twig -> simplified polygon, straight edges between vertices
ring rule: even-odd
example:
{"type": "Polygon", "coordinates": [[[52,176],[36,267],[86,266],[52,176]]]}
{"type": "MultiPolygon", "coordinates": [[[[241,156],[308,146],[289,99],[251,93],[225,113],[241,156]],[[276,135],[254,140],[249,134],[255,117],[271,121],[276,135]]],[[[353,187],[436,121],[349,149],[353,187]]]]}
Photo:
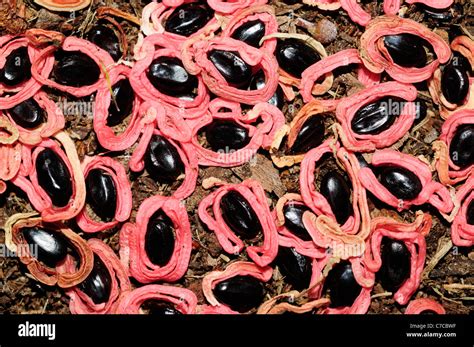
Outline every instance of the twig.
{"type": "Polygon", "coordinates": [[[384,297],[388,297],[393,295],[393,293],[391,292],[382,292],[384,293],[375,294],[371,296],[371,299],[379,298],[384,297]]]}
{"type": "Polygon", "coordinates": [[[448,290],[449,291],[468,290],[474,290],[474,285],[470,284],[452,283],[454,284],[447,284],[443,285],[444,289],[448,290]]]}
{"type": "Polygon", "coordinates": [[[423,273],[423,277],[424,279],[428,278],[428,277],[430,273],[436,266],[443,257],[452,249],[453,245],[453,244],[450,238],[445,244],[440,247],[438,247],[438,251],[437,252],[432,258],[426,267],[423,273]]]}

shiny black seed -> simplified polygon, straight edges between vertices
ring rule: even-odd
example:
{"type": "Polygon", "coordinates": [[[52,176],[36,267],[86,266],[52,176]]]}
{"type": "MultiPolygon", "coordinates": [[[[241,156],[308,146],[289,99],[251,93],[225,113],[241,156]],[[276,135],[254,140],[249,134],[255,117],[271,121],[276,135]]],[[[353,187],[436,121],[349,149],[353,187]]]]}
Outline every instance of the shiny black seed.
{"type": "Polygon", "coordinates": [[[100,68],[92,58],[79,51],[71,51],[57,50],[55,54],[56,63],[53,70],[52,74],[56,82],[62,85],[77,87],[90,86],[98,81],[100,74],[100,68]]]}
{"type": "Polygon", "coordinates": [[[233,310],[241,313],[246,312],[258,306],[263,300],[265,293],[262,283],[254,277],[248,276],[236,276],[218,283],[214,288],[213,292],[218,301],[228,306],[233,310]]]}
{"type": "Polygon", "coordinates": [[[336,171],[330,171],[323,176],[320,185],[320,192],[327,200],[335,216],[338,223],[342,225],[346,222],[349,217],[353,215],[353,207],[350,199],[351,195],[351,190],[345,178],[336,171]]]}
{"type": "Polygon", "coordinates": [[[87,39],[110,54],[114,61],[118,61],[122,56],[122,52],[119,39],[114,30],[109,27],[105,25],[100,24],[95,26],[89,31],[87,35],[87,39]]]}
{"type": "Polygon", "coordinates": [[[108,111],[107,126],[115,126],[121,123],[132,112],[135,95],[133,90],[128,79],[123,79],[113,85],[112,90],[115,101],[112,98],[110,104],[108,111]]]}
{"type": "Polygon", "coordinates": [[[469,203],[466,213],[466,219],[468,224],[473,225],[474,225],[474,200],[471,200],[469,203]]]}
{"type": "Polygon", "coordinates": [[[148,300],[142,304],[141,308],[145,310],[148,314],[157,315],[180,315],[183,313],[178,310],[175,307],[172,303],[164,301],[156,300],[148,300]]]}
{"type": "Polygon", "coordinates": [[[165,138],[159,135],[154,135],[151,140],[145,156],[145,168],[152,178],[161,182],[171,182],[177,179],[177,177],[184,173],[184,165],[177,149],[165,138]]]}
{"type": "Polygon", "coordinates": [[[36,128],[44,122],[46,118],[46,113],[44,109],[40,107],[40,106],[36,100],[31,98],[20,103],[14,107],[8,110],[8,112],[16,124],[26,129],[32,129],[36,128]]]}
{"type": "Polygon", "coordinates": [[[404,200],[411,200],[417,197],[423,188],[420,180],[416,174],[411,171],[401,167],[391,166],[377,167],[377,169],[380,173],[379,178],[380,183],[392,193],[396,198],[404,200]]]}
{"type": "Polygon", "coordinates": [[[178,97],[187,94],[192,94],[194,90],[198,87],[198,82],[197,77],[188,73],[184,67],[180,58],[162,56],[153,60],[147,72],[147,77],[155,88],[162,93],[168,95],[178,97]]]}
{"type": "Polygon", "coordinates": [[[453,163],[461,168],[465,168],[473,164],[474,164],[474,124],[463,124],[458,126],[451,141],[449,148],[450,152],[450,157],[453,163]]]}
{"type": "Polygon", "coordinates": [[[330,298],[331,302],[330,307],[334,308],[351,306],[359,295],[362,288],[356,281],[352,270],[352,264],[348,261],[341,261],[332,268],[327,277],[324,284],[324,289],[330,291],[330,298]]]}
{"type": "Polygon", "coordinates": [[[308,118],[302,125],[290,150],[291,154],[301,154],[305,153],[311,149],[319,146],[324,140],[325,131],[325,127],[323,118],[319,115],[315,115],[308,118]]]}
{"type": "Polygon", "coordinates": [[[231,190],[222,197],[220,205],[222,216],[227,225],[238,235],[246,239],[254,238],[263,229],[255,212],[248,201],[237,191],[231,190]]]}
{"type": "Polygon", "coordinates": [[[358,110],[351,121],[351,127],[354,132],[361,135],[367,135],[365,134],[375,135],[387,130],[395,121],[400,114],[404,107],[405,103],[401,98],[385,97],[368,104],[358,110]]]}
{"type": "Polygon", "coordinates": [[[410,276],[410,265],[411,256],[409,251],[404,242],[384,237],[382,240],[381,248],[382,266],[378,274],[382,285],[385,290],[395,292],[410,276]]]}
{"type": "Polygon", "coordinates": [[[275,54],[280,68],[296,78],[301,78],[301,75],[304,70],[321,59],[318,53],[314,49],[298,39],[289,38],[291,39],[278,40],[277,46],[275,54]]]}
{"type": "Polygon", "coordinates": [[[55,152],[49,148],[45,148],[37,157],[35,162],[38,180],[39,185],[42,187],[51,199],[53,204],[58,207],[63,207],[67,205],[72,195],[72,184],[71,175],[63,159],[55,152]]]}
{"type": "Polygon", "coordinates": [[[31,78],[31,62],[29,58],[28,53],[27,47],[21,47],[12,51],[6,58],[4,67],[0,71],[0,82],[8,86],[14,86],[19,84],[31,78]]]}
{"type": "Polygon", "coordinates": [[[87,203],[91,206],[94,212],[103,220],[109,220],[114,218],[117,204],[117,192],[115,183],[110,175],[105,171],[101,169],[94,169],[88,172],[86,179],[86,188],[87,192],[86,199],[87,203]]]}
{"type": "Polygon", "coordinates": [[[362,168],[367,167],[369,167],[369,163],[366,160],[361,153],[356,153],[356,157],[360,167],[362,168]]]}
{"type": "Polygon", "coordinates": [[[248,21],[243,24],[239,27],[233,32],[231,37],[237,40],[242,41],[251,46],[258,48],[260,45],[260,40],[264,37],[265,33],[265,25],[262,21],[257,19],[257,20],[248,21]]]}
{"type": "Polygon", "coordinates": [[[152,263],[159,266],[163,266],[167,264],[173,255],[175,247],[175,243],[174,224],[170,218],[160,209],[152,215],[148,223],[147,230],[145,237],[145,250],[148,257],[152,263]]]}
{"type": "Polygon", "coordinates": [[[425,16],[434,20],[438,22],[449,22],[453,20],[453,13],[448,9],[449,10],[443,9],[436,9],[426,5],[422,4],[417,4],[420,9],[424,12],[425,16]]]}
{"type": "Polygon", "coordinates": [[[165,31],[188,37],[195,33],[205,26],[213,16],[214,12],[206,4],[192,3],[188,3],[180,6],[175,9],[166,20],[165,27],[165,31]]]}
{"type": "Polygon", "coordinates": [[[427,61],[427,56],[424,45],[428,43],[418,36],[412,34],[404,33],[405,34],[391,35],[384,36],[384,42],[389,54],[395,63],[403,67],[415,67],[420,68],[426,65],[427,61]]]}
{"type": "Polygon", "coordinates": [[[285,225],[287,229],[295,235],[302,240],[306,241],[310,241],[311,237],[307,231],[304,225],[302,220],[304,212],[311,211],[308,207],[302,204],[288,203],[290,204],[285,205],[283,209],[284,216],[285,220],[285,225]]]}
{"type": "Polygon", "coordinates": [[[455,104],[462,105],[467,96],[469,91],[469,76],[468,72],[465,67],[461,65],[457,65],[458,63],[456,59],[452,59],[450,63],[444,67],[442,71],[441,82],[441,89],[444,96],[448,102],[455,104]]]}
{"type": "Polygon", "coordinates": [[[243,148],[251,141],[247,129],[232,120],[215,120],[205,128],[205,134],[207,142],[213,151],[222,151],[237,150],[243,148]]]}
{"type": "Polygon", "coordinates": [[[50,230],[37,227],[26,227],[21,229],[23,235],[31,250],[31,254],[47,266],[53,268],[66,257],[68,250],[68,241],[61,233],[50,230]]]}
{"type": "Polygon", "coordinates": [[[213,49],[208,54],[208,58],[214,65],[227,82],[236,86],[248,86],[250,82],[252,75],[252,71],[250,66],[241,58],[240,54],[236,51],[229,51],[213,49]]]}
{"type": "MultiPolygon", "coordinates": [[[[252,90],[259,90],[264,88],[265,87],[266,79],[263,70],[259,70],[258,72],[253,75],[250,84],[249,89],[252,90]]],[[[278,84],[277,89],[273,95],[267,102],[274,106],[279,107],[277,108],[282,109],[284,105],[284,94],[282,89],[280,85],[279,86],[278,84]]]]}
{"type": "Polygon", "coordinates": [[[297,290],[301,290],[309,287],[312,273],[312,264],[311,259],[299,253],[293,248],[283,247],[279,247],[278,256],[277,254],[276,262],[283,276],[285,276],[285,281],[293,286],[297,290]]]}
{"type": "Polygon", "coordinates": [[[101,259],[94,253],[94,265],[92,270],[88,277],[79,285],[80,290],[89,296],[95,304],[106,303],[109,299],[111,291],[112,278],[108,269],[101,259]]]}

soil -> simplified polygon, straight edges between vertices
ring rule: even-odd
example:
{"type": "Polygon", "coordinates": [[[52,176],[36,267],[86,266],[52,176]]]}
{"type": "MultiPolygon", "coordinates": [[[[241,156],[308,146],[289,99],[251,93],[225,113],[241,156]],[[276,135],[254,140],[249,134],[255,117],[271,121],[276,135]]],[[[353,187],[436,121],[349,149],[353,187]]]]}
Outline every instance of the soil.
{"type": "MultiPolygon", "coordinates": [[[[268,200],[272,208],[279,197],[288,192],[298,192],[299,165],[279,171],[270,160],[268,153],[262,151],[257,156],[256,162],[229,169],[219,168],[201,168],[196,191],[185,201],[192,227],[193,247],[189,269],[185,276],[177,285],[194,290],[201,304],[205,302],[201,290],[201,278],[209,271],[225,268],[226,263],[236,258],[223,252],[214,234],[206,230],[200,222],[197,213],[197,205],[208,192],[200,185],[205,178],[215,177],[227,182],[237,183],[248,178],[259,179],[268,195],[268,200]]],[[[453,247],[434,267],[423,281],[413,298],[430,297],[442,303],[448,313],[474,313],[474,249],[453,247]],[[452,289],[449,284],[469,284],[471,289],[452,289]]],[[[0,262],[0,313],[37,313],[60,314],[69,313],[68,298],[60,288],[44,286],[30,277],[22,264],[15,257],[1,257],[0,262]]],[[[17,0],[17,13],[8,7],[0,7],[0,34],[17,34],[30,27],[57,30],[69,35],[82,35],[95,20],[94,11],[99,5],[93,5],[92,9],[76,13],[72,16],[51,13],[27,1],[26,11],[22,11],[22,0],[17,0]]],[[[313,23],[324,18],[336,24],[338,32],[335,40],[325,45],[329,54],[348,48],[357,48],[358,39],[362,33],[361,28],[353,24],[343,11],[325,13],[308,6],[299,4],[289,5],[277,0],[271,0],[271,4],[275,7],[281,31],[290,32],[311,33],[311,28],[300,27],[299,17],[313,23]]],[[[405,16],[421,22],[445,36],[450,28],[461,28],[474,35],[474,4],[469,0],[458,0],[453,7],[454,19],[444,24],[431,18],[418,6],[412,5],[404,6],[405,16]]],[[[431,145],[439,133],[442,122],[436,108],[429,104],[433,115],[417,130],[411,132],[406,140],[398,148],[404,152],[416,155],[422,155],[431,160],[433,156],[431,145]]],[[[67,118],[66,130],[75,141],[80,158],[105,152],[98,146],[92,127],[91,119],[70,114],[67,118]]],[[[132,184],[134,211],[131,218],[133,222],[138,207],[144,199],[155,194],[169,195],[179,183],[171,185],[158,185],[145,174],[128,173],[132,184]]],[[[450,228],[435,211],[423,205],[422,209],[433,214],[433,227],[427,238],[427,265],[433,257],[450,239],[450,228]]],[[[33,210],[22,192],[9,185],[8,191],[0,198],[0,227],[14,213],[33,210]]],[[[374,297],[368,313],[403,313],[404,308],[395,303],[392,297],[385,294],[383,289],[378,283],[373,290],[374,297]]],[[[332,90],[338,97],[350,94],[359,87],[352,72],[341,71],[332,90]]],[[[114,6],[134,15],[139,15],[143,6],[139,1],[117,1],[101,0],[100,5],[114,6]]],[[[273,280],[267,285],[267,298],[291,289],[279,272],[275,271],[273,280]]],[[[93,236],[102,239],[116,251],[118,250],[118,228],[93,236]]],[[[375,201],[370,202],[372,215],[396,215],[396,211],[375,201]]],[[[128,37],[130,53],[138,33],[138,28],[124,21],[120,21],[128,37]]],[[[285,106],[284,111],[289,122],[303,105],[301,99],[297,98],[291,105],[285,106]]],[[[374,16],[382,14],[381,1],[361,1],[374,16]]],[[[124,152],[112,155],[126,166],[134,147],[124,152]]],[[[408,211],[399,216],[408,221],[413,219],[414,211],[408,211]]],[[[69,225],[86,239],[91,237],[80,232],[74,224],[69,225]]],[[[0,228],[0,244],[4,244],[4,231],[0,228]]],[[[243,254],[238,257],[244,261],[247,255],[243,254]]]]}

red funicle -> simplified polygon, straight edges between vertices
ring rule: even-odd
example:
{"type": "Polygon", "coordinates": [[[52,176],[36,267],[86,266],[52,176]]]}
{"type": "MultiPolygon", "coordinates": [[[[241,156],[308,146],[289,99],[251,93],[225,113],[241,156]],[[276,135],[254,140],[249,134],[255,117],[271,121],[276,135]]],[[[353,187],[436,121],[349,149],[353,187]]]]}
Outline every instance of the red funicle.
{"type": "Polygon", "coordinates": [[[408,249],[411,255],[410,264],[410,276],[406,279],[398,290],[394,294],[394,298],[399,304],[403,305],[407,304],[410,298],[418,288],[420,284],[426,256],[426,243],[425,238],[432,226],[432,219],[430,215],[426,213],[418,212],[415,221],[411,223],[400,222],[389,217],[377,217],[372,220],[371,227],[371,235],[367,243],[366,252],[364,256],[364,261],[367,267],[374,275],[372,278],[375,282],[375,274],[382,268],[381,245],[383,237],[388,237],[392,239],[404,242],[408,249]]]}
{"type": "Polygon", "coordinates": [[[100,169],[109,174],[115,184],[117,204],[114,219],[109,222],[98,221],[93,219],[89,214],[87,210],[87,206],[84,206],[83,210],[79,213],[76,219],[78,225],[84,232],[91,233],[107,230],[112,228],[121,222],[125,222],[129,219],[132,208],[132,194],[129,180],[128,179],[124,166],[111,158],[103,156],[89,157],[86,156],[82,163],[84,177],[87,178],[88,173],[94,169],[100,169]]]}
{"type": "Polygon", "coordinates": [[[18,142],[19,136],[19,131],[9,119],[4,116],[0,116],[0,159],[3,164],[0,167],[0,194],[4,193],[6,189],[6,182],[14,178],[20,170],[22,157],[22,152],[25,152],[25,148],[18,142]]]}
{"type": "Polygon", "coordinates": [[[441,315],[446,313],[444,307],[439,303],[429,298],[421,298],[413,300],[409,303],[405,311],[405,314],[420,314],[424,312],[433,312],[441,315]]]}
{"type": "Polygon", "coordinates": [[[245,245],[243,241],[234,233],[226,223],[223,218],[220,206],[221,200],[224,195],[231,191],[235,191],[241,194],[248,202],[255,212],[259,220],[263,230],[263,238],[261,246],[247,246],[246,250],[249,257],[259,266],[265,266],[271,263],[276,257],[278,250],[278,237],[275,223],[267,202],[267,198],[263,189],[259,182],[250,179],[238,184],[225,184],[220,187],[204,198],[199,205],[198,212],[201,221],[212,231],[214,231],[220,244],[225,251],[230,254],[239,254],[244,249],[245,245]]]}
{"type": "Polygon", "coordinates": [[[186,272],[188,267],[192,245],[192,239],[190,225],[186,209],[184,205],[181,201],[174,198],[158,196],[154,196],[145,200],[140,206],[137,213],[135,224],[127,223],[123,226],[120,235],[120,257],[123,264],[128,270],[130,275],[142,283],[149,283],[157,281],[175,282],[181,278],[186,272]],[[160,209],[170,218],[174,225],[174,230],[175,240],[173,253],[167,264],[163,266],[159,266],[151,262],[146,253],[145,248],[146,236],[148,225],[153,214],[160,209]]]}

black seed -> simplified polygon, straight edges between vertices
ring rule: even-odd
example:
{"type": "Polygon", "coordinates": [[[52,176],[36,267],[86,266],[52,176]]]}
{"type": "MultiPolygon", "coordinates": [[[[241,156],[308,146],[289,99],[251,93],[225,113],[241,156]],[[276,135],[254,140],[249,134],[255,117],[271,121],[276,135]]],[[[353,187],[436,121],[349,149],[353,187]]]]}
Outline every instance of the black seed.
{"type": "Polygon", "coordinates": [[[148,314],[157,315],[182,315],[182,312],[178,311],[172,303],[164,301],[156,300],[148,300],[142,304],[141,308],[145,310],[148,314]]]}
{"type": "Polygon", "coordinates": [[[449,10],[443,9],[436,9],[423,4],[417,4],[420,9],[424,12],[425,16],[439,22],[449,22],[453,20],[453,13],[448,9],[449,10]]]}
{"type": "Polygon", "coordinates": [[[165,138],[159,135],[154,135],[151,140],[145,156],[145,168],[152,178],[161,182],[172,182],[178,178],[184,171],[184,165],[177,149],[165,138]]]}
{"type": "Polygon", "coordinates": [[[169,261],[174,253],[175,243],[174,224],[170,218],[160,209],[152,215],[148,223],[145,239],[145,250],[148,257],[153,264],[160,266],[165,266],[169,261]]]}
{"type": "Polygon", "coordinates": [[[188,37],[195,33],[205,26],[213,16],[214,14],[213,10],[206,5],[208,4],[192,3],[184,4],[176,8],[167,19],[165,25],[165,31],[188,37]]]}
{"type": "Polygon", "coordinates": [[[231,190],[222,197],[220,205],[222,216],[227,225],[238,235],[246,239],[254,238],[263,229],[255,212],[248,201],[237,191],[231,190]]]}
{"type": "Polygon", "coordinates": [[[449,64],[444,67],[442,71],[441,82],[441,89],[444,96],[448,102],[455,104],[462,105],[467,96],[469,91],[469,76],[468,72],[464,66],[460,64],[458,58],[453,58],[449,64]]]}
{"type": "MultiPolygon", "coordinates": [[[[264,88],[266,84],[266,78],[263,70],[259,70],[258,72],[253,75],[250,83],[249,90],[259,90],[264,88]]],[[[284,105],[284,94],[282,88],[278,84],[277,89],[271,98],[267,102],[274,106],[279,107],[277,108],[282,109],[284,105]]]]}
{"type": "Polygon", "coordinates": [[[302,154],[307,152],[311,149],[318,147],[324,140],[325,131],[325,127],[323,118],[319,115],[313,115],[308,118],[302,125],[294,142],[290,150],[291,154],[302,154]]]}
{"type": "Polygon", "coordinates": [[[16,124],[26,129],[32,129],[36,128],[44,122],[46,118],[46,113],[44,109],[40,107],[36,100],[31,98],[22,102],[10,109],[8,111],[10,115],[16,124]]]}
{"type": "Polygon", "coordinates": [[[357,111],[351,122],[351,127],[354,132],[361,135],[365,135],[367,134],[374,135],[379,134],[392,126],[396,119],[401,113],[406,102],[399,98],[389,97],[385,97],[366,105],[357,111]]]}
{"type": "Polygon", "coordinates": [[[349,217],[353,215],[353,207],[350,199],[351,195],[351,191],[349,185],[344,177],[335,171],[329,171],[322,178],[320,186],[320,192],[327,200],[335,216],[338,223],[342,225],[346,222],[349,217]]]}
{"type": "Polygon", "coordinates": [[[218,283],[213,291],[218,301],[228,306],[233,310],[241,313],[246,312],[258,306],[263,300],[265,293],[262,283],[254,277],[248,276],[236,276],[218,283]]]}
{"type": "Polygon", "coordinates": [[[39,185],[42,187],[51,199],[53,204],[58,207],[63,207],[67,205],[72,195],[72,184],[71,175],[63,159],[55,152],[49,148],[45,148],[37,157],[35,162],[38,180],[39,185]]]}
{"type": "Polygon", "coordinates": [[[87,35],[87,39],[101,48],[110,54],[114,61],[118,61],[122,56],[122,52],[119,39],[116,34],[114,30],[107,26],[100,24],[95,26],[89,31],[87,35]]]}
{"type": "Polygon", "coordinates": [[[466,212],[466,219],[468,224],[473,225],[474,225],[474,199],[470,201],[466,212]]]}
{"type": "Polygon", "coordinates": [[[155,88],[164,94],[176,97],[187,94],[192,94],[198,86],[198,82],[197,77],[188,73],[179,58],[162,56],[153,60],[147,72],[147,77],[155,88]]]}
{"type": "Polygon", "coordinates": [[[312,274],[312,264],[311,259],[299,253],[293,248],[283,247],[279,247],[279,250],[276,262],[279,267],[281,272],[285,277],[285,281],[293,286],[297,290],[301,290],[309,287],[312,274]]]}
{"type": "Polygon", "coordinates": [[[212,150],[216,152],[220,151],[237,150],[246,146],[250,141],[248,130],[234,121],[230,120],[215,120],[205,128],[205,133],[206,139],[212,150]]]}
{"type": "Polygon", "coordinates": [[[449,148],[450,152],[450,157],[453,163],[463,169],[466,168],[474,163],[474,124],[463,124],[458,126],[451,141],[449,148]]]}
{"type": "Polygon", "coordinates": [[[0,71],[0,82],[10,87],[15,86],[31,78],[31,63],[29,58],[28,53],[27,47],[21,47],[12,51],[6,58],[4,67],[0,71]]]}
{"type": "Polygon", "coordinates": [[[110,273],[106,266],[100,258],[94,253],[94,265],[92,271],[89,275],[79,286],[80,290],[89,296],[93,301],[96,304],[106,303],[109,299],[111,291],[111,287],[112,281],[110,273]]]}
{"type": "Polygon", "coordinates": [[[346,307],[351,306],[359,295],[362,289],[355,279],[352,269],[352,264],[348,261],[341,261],[332,268],[327,277],[324,284],[324,289],[330,291],[330,298],[331,302],[330,307],[334,308],[339,307],[346,307]]]}
{"type": "Polygon", "coordinates": [[[108,110],[107,126],[115,126],[121,123],[132,112],[135,95],[133,90],[128,79],[123,79],[113,85],[112,90],[115,101],[112,98],[108,110]]]}
{"type": "Polygon", "coordinates": [[[284,216],[285,220],[285,225],[287,229],[299,238],[304,241],[308,241],[312,240],[312,239],[305,227],[302,220],[304,212],[311,211],[308,207],[302,204],[288,203],[290,204],[285,205],[283,209],[284,216]]]}
{"type": "Polygon", "coordinates": [[[400,241],[391,239],[385,236],[382,240],[381,248],[382,266],[378,274],[382,285],[385,290],[394,292],[410,277],[411,255],[405,243],[400,241]]]}
{"type": "Polygon", "coordinates": [[[301,78],[301,75],[304,70],[321,59],[318,53],[314,49],[298,39],[291,39],[278,40],[277,46],[275,54],[280,68],[297,78],[301,78]]]}
{"type": "Polygon", "coordinates": [[[241,58],[240,54],[236,51],[228,51],[213,49],[208,54],[208,58],[214,65],[227,82],[236,86],[248,86],[250,82],[252,75],[252,71],[250,66],[241,58]]]}
{"type": "Polygon", "coordinates": [[[31,254],[47,266],[53,268],[66,257],[68,250],[68,241],[61,233],[50,230],[37,227],[26,227],[21,229],[22,233],[32,252],[31,254]]]}
{"type": "Polygon", "coordinates": [[[379,178],[380,183],[392,193],[396,198],[404,200],[411,200],[417,197],[423,188],[420,180],[416,174],[404,168],[392,166],[377,167],[377,169],[380,173],[379,178]]]}
{"type": "Polygon", "coordinates": [[[391,35],[384,36],[384,42],[389,54],[395,63],[403,67],[412,67],[421,68],[427,64],[427,56],[424,45],[429,43],[418,36],[411,34],[403,33],[405,34],[391,35]]]}
{"type": "Polygon", "coordinates": [[[248,21],[243,24],[235,30],[231,36],[234,39],[242,41],[251,46],[258,48],[260,45],[260,40],[264,37],[265,33],[265,25],[262,21],[257,19],[257,20],[248,21]]]}
{"type": "Polygon", "coordinates": [[[114,218],[117,204],[117,192],[115,183],[110,175],[105,171],[101,169],[93,169],[88,174],[86,178],[86,187],[87,191],[86,200],[96,214],[103,220],[109,220],[114,218]]]}
{"type": "Polygon", "coordinates": [[[98,81],[100,74],[100,68],[92,58],[79,51],[71,51],[57,50],[55,54],[56,63],[53,69],[52,75],[57,83],[63,85],[75,87],[81,87],[91,85],[98,81]]]}
{"type": "Polygon", "coordinates": [[[426,102],[421,99],[416,99],[415,103],[416,107],[416,113],[414,123],[415,125],[420,123],[420,122],[426,118],[428,109],[426,102]]]}

